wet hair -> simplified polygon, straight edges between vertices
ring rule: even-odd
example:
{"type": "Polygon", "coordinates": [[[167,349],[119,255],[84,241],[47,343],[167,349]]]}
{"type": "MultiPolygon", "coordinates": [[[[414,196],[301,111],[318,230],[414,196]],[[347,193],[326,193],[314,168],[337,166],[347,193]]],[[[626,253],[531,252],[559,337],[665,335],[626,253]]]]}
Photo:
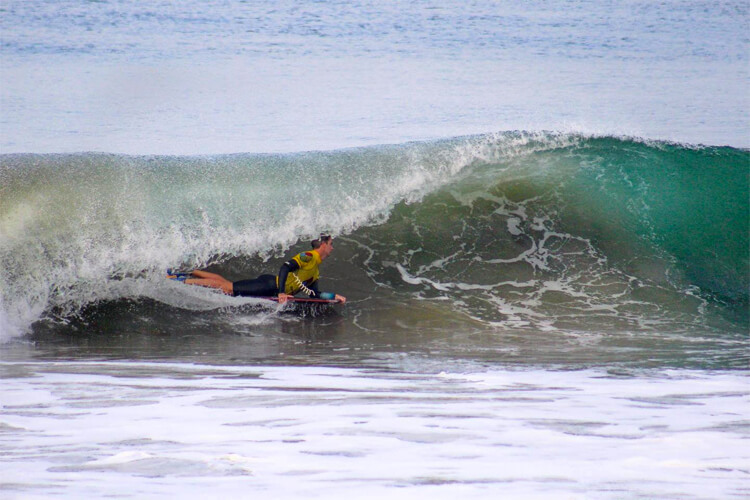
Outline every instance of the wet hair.
{"type": "Polygon", "coordinates": [[[333,237],[324,233],[320,233],[322,234],[316,239],[312,240],[311,245],[313,249],[316,249],[320,247],[323,243],[327,243],[331,241],[333,237]]]}

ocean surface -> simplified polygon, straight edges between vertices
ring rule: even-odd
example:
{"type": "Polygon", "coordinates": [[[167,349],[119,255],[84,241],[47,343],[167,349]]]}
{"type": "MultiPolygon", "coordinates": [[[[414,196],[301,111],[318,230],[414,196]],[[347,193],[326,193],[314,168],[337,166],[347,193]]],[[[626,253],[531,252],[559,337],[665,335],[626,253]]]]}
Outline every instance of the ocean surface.
{"type": "Polygon", "coordinates": [[[204,498],[208,496],[278,498],[747,498],[750,494],[750,24],[747,2],[388,2],[157,2],[5,0],[0,7],[0,496],[4,498],[204,498]],[[271,272],[323,230],[334,235],[334,253],[322,266],[321,289],[347,296],[345,306],[307,308],[234,297],[164,279],[166,268],[209,269],[235,281],[271,272]]]}

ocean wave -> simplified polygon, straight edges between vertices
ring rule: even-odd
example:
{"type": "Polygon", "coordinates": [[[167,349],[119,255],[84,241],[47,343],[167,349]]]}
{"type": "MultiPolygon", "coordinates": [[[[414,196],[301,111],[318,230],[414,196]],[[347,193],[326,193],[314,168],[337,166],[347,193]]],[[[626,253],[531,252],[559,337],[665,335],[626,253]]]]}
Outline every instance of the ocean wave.
{"type": "Polygon", "coordinates": [[[40,318],[66,318],[97,302],[148,297],[171,304],[172,289],[163,289],[163,269],[177,265],[194,268],[240,260],[245,273],[285,254],[297,241],[326,230],[340,237],[342,255],[328,272],[342,277],[353,272],[346,267],[355,261],[384,293],[450,301],[454,308],[485,324],[541,328],[582,328],[586,327],[647,328],[653,325],[705,322],[706,304],[719,304],[747,323],[748,282],[748,151],[575,134],[508,132],[428,142],[280,155],[247,154],[189,157],[129,156],[89,153],[62,155],[3,155],[0,159],[0,323],[4,339],[24,333],[40,318]]]}

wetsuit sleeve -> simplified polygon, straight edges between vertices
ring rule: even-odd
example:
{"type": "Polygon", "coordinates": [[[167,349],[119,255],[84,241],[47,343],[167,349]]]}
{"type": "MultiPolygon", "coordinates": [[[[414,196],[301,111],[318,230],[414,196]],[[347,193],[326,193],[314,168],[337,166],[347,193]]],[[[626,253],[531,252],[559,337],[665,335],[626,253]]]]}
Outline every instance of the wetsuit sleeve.
{"type": "Polygon", "coordinates": [[[313,295],[309,296],[312,298],[328,300],[331,300],[335,298],[336,294],[332,292],[321,292],[318,287],[318,282],[317,280],[308,287],[313,291],[313,295]]]}
{"type": "Polygon", "coordinates": [[[291,272],[298,270],[301,266],[293,259],[283,263],[279,271],[278,278],[278,283],[279,293],[285,293],[285,286],[288,275],[291,272]]]}

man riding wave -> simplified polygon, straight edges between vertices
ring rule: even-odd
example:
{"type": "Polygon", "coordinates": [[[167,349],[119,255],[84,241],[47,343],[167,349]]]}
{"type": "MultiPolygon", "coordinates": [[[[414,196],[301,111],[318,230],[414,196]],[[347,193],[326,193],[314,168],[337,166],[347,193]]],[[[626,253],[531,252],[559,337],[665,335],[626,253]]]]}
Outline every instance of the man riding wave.
{"type": "Polygon", "coordinates": [[[320,277],[319,266],[331,253],[333,249],[333,241],[330,235],[321,234],[319,238],[311,242],[312,250],[297,254],[281,266],[277,275],[264,274],[256,278],[232,282],[218,274],[197,270],[187,273],[168,273],[168,278],[183,281],[187,284],[202,286],[219,289],[225,293],[234,296],[267,297],[277,297],[280,304],[286,303],[288,299],[301,292],[312,298],[335,299],[343,303],[347,300],[341,295],[318,291],[318,282],[320,277]]]}

